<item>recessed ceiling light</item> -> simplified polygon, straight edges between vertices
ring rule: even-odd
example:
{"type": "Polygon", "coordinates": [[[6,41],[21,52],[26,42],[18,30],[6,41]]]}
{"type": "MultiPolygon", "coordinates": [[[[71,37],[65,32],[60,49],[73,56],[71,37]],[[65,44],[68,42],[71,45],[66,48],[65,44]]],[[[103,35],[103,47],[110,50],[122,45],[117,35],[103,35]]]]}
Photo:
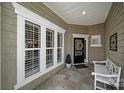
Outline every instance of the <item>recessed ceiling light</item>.
{"type": "Polygon", "coordinates": [[[82,11],[82,14],[85,15],[86,13],[86,11],[82,11]]]}

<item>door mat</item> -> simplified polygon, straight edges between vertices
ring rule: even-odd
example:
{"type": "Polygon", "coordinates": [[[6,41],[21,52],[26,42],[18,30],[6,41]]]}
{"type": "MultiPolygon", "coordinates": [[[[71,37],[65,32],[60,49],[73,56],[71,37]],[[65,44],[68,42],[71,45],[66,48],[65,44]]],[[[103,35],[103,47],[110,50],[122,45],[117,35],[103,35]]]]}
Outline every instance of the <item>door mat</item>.
{"type": "Polygon", "coordinates": [[[88,66],[84,64],[79,64],[81,65],[74,65],[77,69],[84,68],[88,68],[88,66]]]}

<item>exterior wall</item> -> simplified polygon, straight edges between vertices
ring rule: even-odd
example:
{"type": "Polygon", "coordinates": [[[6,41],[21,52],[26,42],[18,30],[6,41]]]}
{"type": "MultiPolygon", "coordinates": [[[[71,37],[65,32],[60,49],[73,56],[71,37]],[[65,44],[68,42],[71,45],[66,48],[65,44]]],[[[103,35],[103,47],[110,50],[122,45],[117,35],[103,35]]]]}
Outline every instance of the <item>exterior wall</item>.
{"type": "Polygon", "coordinates": [[[72,44],[73,41],[71,40],[73,39],[72,34],[85,34],[89,35],[89,39],[87,40],[89,40],[88,45],[88,53],[89,63],[90,63],[94,60],[105,60],[105,47],[104,49],[105,43],[105,27],[104,23],[100,23],[102,24],[98,24],[89,26],[73,25],[70,25],[72,24],[68,25],[67,33],[66,31],[65,36],[65,56],[68,54],[70,54],[72,58],[72,52],[73,54],[72,50],[73,52],[72,47],[73,47],[72,44]],[[90,47],[91,41],[91,35],[101,35],[102,45],[102,47],[90,47]]]}
{"type": "MultiPolygon", "coordinates": [[[[17,68],[16,64],[17,56],[17,17],[14,11],[14,9],[11,3],[2,3],[1,6],[1,14],[2,12],[1,19],[2,23],[1,28],[2,28],[1,33],[2,38],[1,43],[1,53],[2,61],[1,59],[2,65],[2,72],[1,70],[2,78],[2,89],[14,89],[14,85],[16,84],[16,79],[17,73],[16,75],[17,68]]],[[[66,28],[66,23],[61,19],[53,12],[44,5],[41,3],[20,3],[20,4],[34,12],[41,16],[42,16],[47,19],[60,26],[64,28],[66,28]]],[[[39,84],[41,80],[43,80],[47,79],[47,78],[55,73],[55,71],[51,71],[44,76],[39,78],[32,82],[28,84],[28,85],[20,89],[26,89],[24,88],[32,89],[37,86],[34,86],[38,84],[39,84]]],[[[64,66],[60,66],[56,71],[58,71],[62,67],[64,66]]]]}
{"type": "Polygon", "coordinates": [[[73,40],[72,42],[73,37],[72,34],[88,34],[88,26],[74,25],[68,25],[68,28],[65,34],[65,59],[68,53],[69,54],[71,55],[71,59],[72,57],[72,52],[73,54],[72,49],[72,44],[73,40]]]}
{"type": "Polygon", "coordinates": [[[105,24],[103,23],[99,24],[97,24],[95,25],[89,26],[89,36],[90,34],[89,40],[89,62],[92,62],[94,60],[105,60],[105,24]],[[102,47],[92,47],[90,46],[91,44],[91,35],[101,35],[101,41],[102,47]]]}
{"type": "Polygon", "coordinates": [[[0,90],[1,88],[1,2],[0,4],[0,90]]]}
{"type": "MultiPolygon", "coordinates": [[[[95,25],[93,26],[89,27],[91,26],[74,25],[70,24],[71,25],[67,25],[67,23],[66,23],[59,17],[46,6],[42,3],[38,3],[32,2],[34,3],[18,3],[25,7],[29,9],[35,13],[41,16],[42,16],[48,20],[54,23],[67,30],[65,34],[65,57],[66,59],[66,56],[68,53],[72,55],[72,34],[76,33],[81,34],[91,34],[95,33],[94,34],[98,32],[98,33],[103,34],[102,37],[103,35],[103,40],[104,38],[104,33],[103,29],[104,30],[103,26],[99,26],[101,27],[95,25]],[[91,29],[89,28],[94,28],[95,31],[91,31],[91,29]],[[99,30],[101,31],[98,31],[99,30]]],[[[104,50],[104,44],[103,47],[98,49],[98,51],[98,52],[100,51],[102,51],[103,53],[102,53],[98,56],[98,53],[97,53],[96,52],[97,56],[97,57],[93,57],[92,54],[90,54],[92,56],[88,56],[92,58],[88,60],[90,60],[91,63],[91,61],[96,59],[97,60],[104,60],[104,56],[103,56],[102,55],[104,55],[105,51],[104,53],[103,50],[104,50]],[[101,55],[102,56],[102,57],[100,58],[101,55]]],[[[91,49],[91,53],[93,50],[92,47],[91,49]]],[[[90,45],[90,42],[89,40],[89,44],[90,45]]],[[[89,49],[89,53],[90,53],[90,51],[89,49]]],[[[95,48],[96,49],[97,51],[97,48],[95,48]]],[[[89,48],[91,47],[89,46],[89,48]]]]}
{"type": "Polygon", "coordinates": [[[112,61],[116,64],[122,67],[122,71],[121,78],[123,78],[124,80],[124,3],[113,3],[113,4],[110,10],[108,17],[106,21],[106,56],[109,56],[112,61]],[[117,44],[118,44],[117,51],[113,51],[109,50],[109,40],[111,35],[115,33],[117,32],[117,39],[118,37],[117,44]]]}
{"type": "Polygon", "coordinates": [[[10,3],[2,3],[1,6],[1,14],[2,12],[1,18],[2,24],[1,26],[2,30],[1,35],[2,39],[1,43],[2,47],[1,45],[2,50],[1,48],[2,55],[1,53],[2,61],[1,59],[2,63],[2,67],[1,65],[2,70],[2,74],[1,72],[2,78],[2,82],[1,80],[2,85],[2,89],[14,89],[14,85],[16,84],[16,46],[17,48],[16,44],[17,40],[16,35],[17,34],[16,29],[17,25],[16,24],[16,16],[14,12],[14,9],[10,3]]]}
{"type": "Polygon", "coordinates": [[[22,3],[18,3],[21,5],[32,11],[37,14],[41,16],[54,23],[57,25],[58,25],[63,28],[66,29],[67,29],[67,24],[59,17],[52,11],[46,6],[42,3],[36,2],[32,2],[34,3],[29,2],[25,3],[24,2],[22,3]]]}
{"type": "MultiPolygon", "coordinates": [[[[2,12],[1,19],[2,23],[1,28],[2,28],[1,37],[2,35],[1,43],[2,47],[1,45],[2,61],[1,59],[2,65],[2,89],[14,89],[14,85],[16,84],[16,73],[17,67],[16,69],[17,47],[17,26],[17,17],[15,13],[14,14],[14,9],[11,3],[2,3],[1,6],[1,14],[2,12]]],[[[18,3],[29,9],[35,13],[49,20],[59,26],[67,30],[65,34],[65,57],[68,53],[72,55],[72,34],[90,34],[90,35],[99,33],[100,34],[103,36],[102,38],[104,39],[104,24],[100,24],[91,26],[70,25],[68,25],[60,18],[53,12],[42,3],[18,3]]],[[[56,69],[49,72],[43,76],[31,82],[25,86],[19,89],[32,89],[49,77],[61,69],[64,66],[61,66],[57,68],[56,69]]],[[[96,48],[90,48],[90,37],[89,40],[89,53],[92,53],[88,55],[91,58],[90,61],[95,60],[102,60],[104,59],[104,45],[102,48],[98,49],[98,52],[94,51],[94,49],[97,50],[96,48]],[[94,52],[97,56],[93,57],[94,54],[91,54],[94,52]],[[103,52],[99,56],[99,52],[103,52]],[[101,59],[102,54],[103,56],[101,59]]]]}

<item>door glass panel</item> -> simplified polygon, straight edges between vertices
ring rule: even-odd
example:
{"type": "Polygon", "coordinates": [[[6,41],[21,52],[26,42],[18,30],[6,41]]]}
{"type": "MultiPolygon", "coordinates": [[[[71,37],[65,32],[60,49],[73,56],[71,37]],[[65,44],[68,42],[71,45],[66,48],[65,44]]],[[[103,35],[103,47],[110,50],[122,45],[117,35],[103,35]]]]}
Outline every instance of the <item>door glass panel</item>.
{"type": "Polygon", "coordinates": [[[82,50],[83,46],[82,40],[77,40],[79,39],[75,40],[75,50],[82,50]]]}
{"type": "Polygon", "coordinates": [[[74,63],[83,63],[84,61],[84,38],[74,38],[74,63]]]}

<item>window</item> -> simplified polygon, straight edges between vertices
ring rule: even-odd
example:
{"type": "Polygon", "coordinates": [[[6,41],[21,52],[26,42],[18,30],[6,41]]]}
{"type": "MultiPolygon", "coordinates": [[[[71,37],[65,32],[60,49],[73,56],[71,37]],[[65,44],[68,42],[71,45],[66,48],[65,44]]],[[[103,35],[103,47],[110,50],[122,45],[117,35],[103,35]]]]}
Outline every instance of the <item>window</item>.
{"type": "Polygon", "coordinates": [[[101,36],[99,35],[95,35],[91,36],[91,47],[101,47],[102,46],[101,43],[101,36]]]}
{"type": "Polygon", "coordinates": [[[57,61],[58,63],[62,61],[62,35],[63,34],[59,33],[57,35],[57,61]]]}
{"type": "Polygon", "coordinates": [[[40,62],[40,26],[31,22],[27,21],[25,21],[25,78],[26,78],[40,71],[40,64],[39,66],[40,62]]]}
{"type": "Polygon", "coordinates": [[[54,52],[53,54],[54,48],[54,31],[50,29],[46,28],[46,68],[47,68],[53,65],[53,60],[54,62],[53,58],[54,54],[53,56],[54,52]]]}
{"type": "MultiPolygon", "coordinates": [[[[61,47],[63,48],[59,47],[57,47],[57,33],[60,32],[64,37],[65,30],[62,28],[49,21],[33,12],[20,5],[17,3],[12,3],[14,8],[15,8],[15,12],[17,15],[17,82],[15,86],[14,85],[15,89],[18,89],[22,87],[36,79],[44,75],[50,71],[63,64],[65,64],[64,63],[63,59],[60,64],[57,64],[57,55],[57,51],[59,51],[58,54],[61,56],[60,54],[64,52],[64,46],[61,47]],[[49,29],[49,28],[53,28],[53,29],[49,29]],[[54,28],[56,30],[53,30],[54,28]],[[60,48],[60,50],[58,50],[59,48],[60,48]],[[45,69],[48,68],[50,69],[45,69]]],[[[63,38],[62,40],[65,38],[63,37],[61,38],[63,38]]],[[[60,59],[59,56],[58,58],[60,59]]],[[[64,43],[62,44],[64,45],[64,43]]],[[[58,45],[60,46],[60,44],[58,45]]]]}

